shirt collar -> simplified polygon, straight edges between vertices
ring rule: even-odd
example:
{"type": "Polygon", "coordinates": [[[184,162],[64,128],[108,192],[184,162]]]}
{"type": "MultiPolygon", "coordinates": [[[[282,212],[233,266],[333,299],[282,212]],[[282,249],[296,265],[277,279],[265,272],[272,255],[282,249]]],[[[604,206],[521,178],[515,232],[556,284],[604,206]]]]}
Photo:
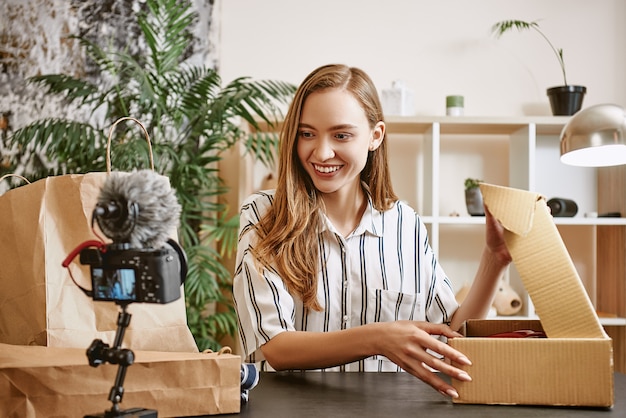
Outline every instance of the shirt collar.
{"type": "MultiPolygon", "coordinates": [[[[381,212],[374,208],[371,197],[368,194],[368,204],[359,224],[349,236],[356,236],[361,235],[367,232],[378,237],[382,237],[382,219],[383,215],[381,212]]],[[[321,232],[329,231],[337,234],[338,233],[334,226],[327,216],[323,212],[322,215],[323,223],[321,232]]]]}

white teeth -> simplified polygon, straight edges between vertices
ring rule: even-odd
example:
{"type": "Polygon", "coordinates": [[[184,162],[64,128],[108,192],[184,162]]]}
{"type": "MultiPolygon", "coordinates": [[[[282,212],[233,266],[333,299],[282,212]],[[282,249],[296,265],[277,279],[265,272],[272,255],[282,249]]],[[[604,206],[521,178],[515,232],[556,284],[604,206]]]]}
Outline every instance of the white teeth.
{"type": "Polygon", "coordinates": [[[340,167],[339,166],[327,167],[320,166],[316,165],[314,165],[315,170],[324,173],[329,173],[337,171],[340,167]]]}

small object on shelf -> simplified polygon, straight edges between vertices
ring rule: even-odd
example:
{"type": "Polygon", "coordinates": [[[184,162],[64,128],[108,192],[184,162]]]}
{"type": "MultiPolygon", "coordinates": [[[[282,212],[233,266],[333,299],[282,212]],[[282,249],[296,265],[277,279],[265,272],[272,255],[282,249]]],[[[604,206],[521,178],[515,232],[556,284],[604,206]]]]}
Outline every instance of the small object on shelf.
{"type": "Polygon", "coordinates": [[[446,97],[446,115],[451,116],[462,116],[464,113],[464,97],[460,95],[450,95],[446,97]]]}
{"type": "Polygon", "coordinates": [[[547,203],[553,217],[573,217],[577,214],[578,208],[576,202],[570,199],[560,198],[551,198],[547,203]]]}
{"type": "Polygon", "coordinates": [[[470,178],[466,178],[464,183],[465,187],[465,197],[466,205],[468,213],[472,216],[484,216],[484,208],[482,196],[479,186],[479,184],[482,180],[470,178]]]}
{"type": "MultiPolygon", "coordinates": [[[[500,279],[500,283],[487,317],[495,317],[496,315],[505,316],[511,316],[520,312],[522,308],[522,302],[519,295],[510,285],[507,281],[500,279]]],[[[464,301],[470,288],[470,284],[466,283],[464,285],[455,295],[456,300],[460,304],[464,301]]]]}
{"type": "Polygon", "coordinates": [[[518,293],[511,287],[509,283],[501,279],[498,288],[494,297],[493,306],[498,314],[502,316],[509,316],[518,314],[521,310],[522,306],[522,302],[518,293]]]}
{"type": "Polygon", "coordinates": [[[606,212],[608,213],[603,213],[598,215],[599,218],[606,218],[608,217],[613,218],[617,218],[621,217],[621,213],[619,212],[606,212]]]}
{"type": "Polygon", "coordinates": [[[382,91],[382,103],[385,115],[410,116],[414,115],[414,108],[413,91],[407,88],[404,82],[405,81],[397,80],[392,83],[392,87],[382,91]]]}

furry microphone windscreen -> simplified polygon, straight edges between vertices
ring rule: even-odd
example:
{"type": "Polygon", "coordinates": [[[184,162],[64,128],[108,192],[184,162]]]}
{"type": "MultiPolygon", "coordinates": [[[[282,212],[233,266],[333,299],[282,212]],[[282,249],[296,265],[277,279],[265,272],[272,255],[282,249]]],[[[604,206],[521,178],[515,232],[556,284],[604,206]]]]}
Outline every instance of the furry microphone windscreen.
{"type": "Polygon", "coordinates": [[[122,173],[114,172],[110,174],[101,189],[96,208],[101,212],[94,211],[96,219],[100,228],[105,235],[117,243],[129,243],[132,248],[161,248],[167,241],[172,231],[179,226],[181,207],[171,186],[168,178],[148,169],[144,169],[130,173],[122,173]]]}

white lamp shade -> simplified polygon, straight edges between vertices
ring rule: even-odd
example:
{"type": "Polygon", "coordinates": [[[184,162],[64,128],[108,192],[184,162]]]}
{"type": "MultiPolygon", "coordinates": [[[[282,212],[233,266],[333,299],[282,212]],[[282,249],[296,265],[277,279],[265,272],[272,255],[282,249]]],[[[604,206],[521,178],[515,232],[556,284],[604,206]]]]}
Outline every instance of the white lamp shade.
{"type": "Polygon", "coordinates": [[[580,110],[571,118],[562,130],[560,146],[561,152],[561,162],[569,165],[593,167],[602,167],[626,164],[626,117],[623,107],[612,104],[599,104],[580,110]]]}

